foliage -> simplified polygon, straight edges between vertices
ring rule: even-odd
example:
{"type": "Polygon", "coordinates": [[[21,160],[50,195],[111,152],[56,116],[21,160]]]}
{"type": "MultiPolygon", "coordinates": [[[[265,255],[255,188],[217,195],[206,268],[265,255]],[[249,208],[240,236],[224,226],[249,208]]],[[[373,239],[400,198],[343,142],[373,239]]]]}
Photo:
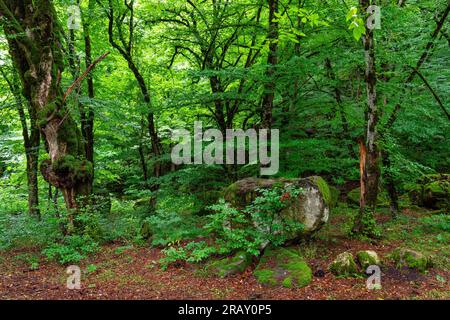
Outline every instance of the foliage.
{"type": "MultiPolygon", "coordinates": [[[[114,241],[145,244],[139,231],[143,223],[148,223],[152,233],[151,243],[156,246],[169,246],[166,252],[168,261],[185,260],[200,261],[212,255],[223,255],[242,249],[254,255],[265,242],[277,245],[284,242],[283,233],[301,229],[297,223],[277,219],[288,202],[281,190],[259,190],[261,196],[243,210],[235,210],[223,202],[217,203],[223,189],[238,179],[258,175],[258,165],[173,165],[170,160],[173,132],[180,127],[193,134],[193,122],[201,119],[205,128],[218,130],[260,128],[263,112],[262,99],[273,80],[273,128],[280,130],[280,177],[293,178],[320,175],[347,194],[360,179],[357,139],[366,136],[366,92],[364,76],[365,58],[362,43],[366,14],[355,0],[297,1],[278,0],[279,9],[271,23],[278,23],[277,39],[268,40],[269,10],[264,1],[188,1],[80,1],[82,21],[79,29],[69,30],[66,24],[68,0],[55,0],[56,14],[60,21],[65,70],[60,76],[62,93],[74,83],[74,78],[88,68],[86,36],[91,38],[92,59],[110,52],[66,99],[67,110],[78,133],[87,126],[82,110],[92,111],[94,116],[94,164],[70,155],[56,159],[53,169],[66,174],[70,183],[94,178],[94,190],[101,189],[113,205],[110,213],[93,204],[80,209],[75,218],[77,228],[68,239],[63,232],[69,221],[63,197],[44,180],[36,166],[40,218],[28,216],[28,175],[33,171],[27,165],[26,134],[41,117],[55,112],[55,102],[50,103],[33,115],[28,98],[23,96],[17,68],[12,61],[5,30],[0,31],[0,250],[29,247],[48,248],[59,261],[75,260],[88,254],[89,246],[114,241]],[[112,9],[117,19],[111,34],[126,47],[128,42],[132,64],[109,41],[109,15],[112,9]],[[154,119],[161,151],[160,156],[153,153],[150,118],[154,119]],[[273,43],[278,45],[273,75],[268,77],[268,57],[273,43]],[[154,199],[156,204],[137,206],[141,199],[154,199]],[[86,87],[91,76],[95,87],[92,95],[86,87]],[[142,82],[148,88],[148,98],[142,94],[142,82]],[[159,164],[162,168],[161,174],[154,174],[159,164]],[[187,241],[194,241],[183,247],[178,246],[187,241]]],[[[382,185],[390,176],[399,194],[404,196],[409,184],[428,174],[447,173],[450,163],[448,152],[450,126],[445,110],[449,104],[448,31],[445,25],[433,40],[436,21],[448,5],[446,0],[408,1],[401,7],[396,0],[382,3],[382,29],[374,31],[377,83],[380,149],[389,153],[390,165],[382,164],[382,185]],[[444,109],[418,75],[412,72],[427,48],[431,49],[419,70],[442,103],[444,109]],[[393,126],[386,125],[396,106],[401,106],[393,126]]],[[[422,218],[420,227],[408,230],[411,220],[404,217],[405,225],[383,235],[388,239],[417,237],[417,246],[442,246],[448,239],[448,219],[440,215],[422,218]],[[427,238],[425,230],[434,232],[427,238]]],[[[363,237],[380,236],[380,227],[370,214],[362,214],[363,237]]],[[[49,160],[48,143],[42,141],[32,150],[38,152],[39,161],[49,160]]],[[[355,212],[340,203],[335,212],[349,218],[355,212]]],[[[75,134],[65,138],[71,145],[82,146],[75,134]]],[[[324,194],[328,202],[334,202],[336,193],[324,194]]],[[[349,221],[338,227],[347,231],[349,221]]]]}
{"type": "Polygon", "coordinates": [[[238,210],[232,207],[222,199],[217,205],[210,206],[214,213],[205,217],[209,220],[203,227],[205,233],[211,240],[211,244],[205,241],[191,242],[184,246],[177,248],[172,247],[163,251],[166,255],[161,261],[164,267],[173,262],[183,260],[190,262],[198,262],[206,259],[212,255],[227,255],[233,252],[243,251],[249,254],[257,256],[262,248],[270,244],[276,246],[283,244],[289,235],[302,229],[302,224],[281,217],[282,211],[301,194],[301,189],[293,186],[288,186],[284,188],[278,187],[271,189],[261,189],[257,191],[260,195],[248,206],[243,210],[238,210]]]}
{"type": "Polygon", "coordinates": [[[72,235],[64,238],[63,243],[56,243],[49,246],[43,250],[43,254],[50,260],[55,260],[62,264],[73,263],[77,263],[86,258],[89,254],[93,254],[99,250],[98,243],[94,242],[90,236],[86,235],[72,235]]]}
{"type": "Polygon", "coordinates": [[[154,246],[169,246],[177,244],[184,240],[188,240],[202,235],[203,231],[199,226],[199,218],[188,216],[171,212],[157,211],[155,215],[145,218],[144,223],[147,222],[152,234],[152,239],[151,244],[154,246]]]}

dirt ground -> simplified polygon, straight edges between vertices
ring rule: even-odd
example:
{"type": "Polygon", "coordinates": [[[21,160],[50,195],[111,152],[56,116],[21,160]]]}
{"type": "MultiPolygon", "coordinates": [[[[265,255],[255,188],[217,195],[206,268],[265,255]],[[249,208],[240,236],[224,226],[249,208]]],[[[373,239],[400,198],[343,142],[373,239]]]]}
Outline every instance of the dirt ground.
{"type": "MultiPolygon", "coordinates": [[[[44,263],[36,270],[30,270],[28,266],[14,259],[15,252],[3,257],[1,264],[0,291],[0,299],[449,299],[450,286],[437,280],[437,275],[445,279],[450,279],[450,273],[442,270],[431,270],[424,275],[411,271],[400,271],[388,266],[382,269],[382,290],[367,290],[365,278],[339,279],[326,271],[327,260],[309,261],[314,271],[321,269],[326,272],[321,278],[318,272],[309,286],[300,289],[270,288],[259,285],[253,276],[250,269],[242,275],[231,276],[223,279],[202,273],[201,269],[189,265],[173,267],[163,272],[156,264],[161,255],[159,249],[134,248],[116,255],[117,246],[104,246],[102,252],[88,262],[98,267],[96,271],[87,272],[87,262],[80,265],[83,272],[81,290],[67,290],[66,285],[66,267],[53,263],[44,263]]],[[[369,246],[355,242],[346,242],[340,247],[331,248],[330,257],[344,249],[355,253],[359,248],[373,249],[382,254],[389,248],[377,246],[369,246]]]]}
{"type": "Polygon", "coordinates": [[[246,300],[273,299],[450,299],[450,272],[448,268],[433,268],[424,274],[409,270],[396,270],[386,257],[389,252],[401,244],[399,241],[382,241],[375,243],[358,240],[350,240],[332,229],[342,222],[337,215],[330,223],[331,227],[326,231],[328,239],[305,245],[299,247],[315,274],[310,285],[301,289],[271,288],[258,284],[251,272],[255,265],[248,268],[245,273],[224,278],[219,278],[205,272],[201,265],[183,264],[169,267],[165,272],[161,269],[158,262],[162,255],[161,250],[156,248],[125,246],[121,244],[111,244],[102,247],[101,251],[79,265],[82,271],[81,290],[70,290],[66,288],[67,277],[66,266],[46,261],[41,257],[38,266],[31,270],[30,263],[18,258],[25,255],[39,255],[40,250],[12,250],[0,254],[0,299],[242,299],[246,300]],[[344,279],[336,277],[327,271],[327,267],[338,254],[348,250],[354,254],[360,250],[375,250],[386,263],[382,266],[381,290],[367,290],[365,277],[344,279]]]}

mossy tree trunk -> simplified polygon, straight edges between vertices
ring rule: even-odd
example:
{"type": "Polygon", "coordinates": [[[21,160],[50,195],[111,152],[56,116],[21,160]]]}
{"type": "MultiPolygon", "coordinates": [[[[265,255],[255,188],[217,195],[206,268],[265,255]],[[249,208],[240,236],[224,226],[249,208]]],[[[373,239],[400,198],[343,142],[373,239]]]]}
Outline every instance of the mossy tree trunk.
{"type": "Polygon", "coordinates": [[[0,0],[0,14],[2,18],[2,24],[9,43],[10,53],[21,79],[24,97],[29,101],[31,109],[35,115],[49,155],[49,159],[43,161],[39,167],[45,180],[62,190],[69,215],[69,230],[73,229],[74,223],[73,218],[80,206],[80,196],[89,196],[92,186],[92,163],[86,160],[81,134],[67,107],[61,85],[61,81],[64,65],[62,48],[60,40],[62,31],[57,21],[55,9],[51,0],[26,0],[22,1],[10,0],[0,0]]]}

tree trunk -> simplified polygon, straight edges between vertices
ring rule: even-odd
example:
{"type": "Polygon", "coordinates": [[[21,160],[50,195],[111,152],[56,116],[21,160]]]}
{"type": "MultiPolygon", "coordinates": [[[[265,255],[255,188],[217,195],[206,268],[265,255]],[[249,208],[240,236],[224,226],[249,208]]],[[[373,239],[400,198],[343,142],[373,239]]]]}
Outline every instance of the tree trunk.
{"type": "Polygon", "coordinates": [[[39,160],[40,138],[40,134],[39,129],[36,123],[36,115],[31,113],[34,111],[30,109],[30,131],[29,140],[27,144],[25,144],[26,151],[27,165],[27,172],[28,194],[28,201],[29,213],[40,218],[39,202],[38,181],[38,166],[39,160]]]}
{"type": "MultiPolygon", "coordinates": [[[[86,159],[94,164],[94,115],[95,117],[94,110],[90,104],[87,108],[85,116],[85,122],[82,126],[82,130],[85,141],[86,159]]],[[[83,21],[83,26],[85,49],[85,64],[87,69],[92,63],[92,48],[90,34],[90,18],[86,18],[82,15],[83,21]]],[[[88,96],[90,99],[94,99],[95,95],[93,79],[92,75],[89,73],[86,79],[87,84],[88,96]]],[[[89,1],[89,10],[93,10],[93,1],[89,1]]]]}
{"type": "MultiPolygon", "coordinates": [[[[353,227],[353,233],[369,236],[375,236],[375,223],[374,216],[379,188],[380,168],[380,153],[377,145],[378,139],[377,127],[378,119],[376,84],[377,80],[375,66],[375,50],[373,32],[366,27],[366,31],[363,40],[366,66],[365,77],[368,109],[367,110],[367,128],[365,146],[360,142],[361,158],[361,191],[360,210],[353,227]]],[[[363,13],[367,11],[366,10],[371,3],[369,0],[360,0],[360,4],[363,13]]],[[[375,4],[373,0],[372,4],[375,4]]]]}
{"type": "MultiPolygon", "coordinates": [[[[149,135],[151,139],[153,157],[158,158],[162,155],[162,150],[155,123],[153,110],[152,110],[150,93],[144,78],[134,61],[132,55],[132,51],[134,40],[134,1],[126,4],[128,10],[124,13],[118,13],[126,16],[129,12],[128,35],[128,43],[121,41],[122,45],[115,41],[114,30],[117,29],[119,33],[123,32],[122,28],[123,28],[122,24],[115,19],[115,15],[113,1],[109,0],[108,3],[108,17],[109,21],[108,26],[108,38],[111,45],[116,49],[127,62],[129,68],[132,72],[140,88],[144,101],[148,105],[147,122],[149,135]]],[[[161,176],[162,172],[162,166],[159,160],[156,160],[154,168],[154,175],[157,177],[161,176]]],[[[158,189],[158,186],[153,187],[158,189]]]]}
{"type": "Polygon", "coordinates": [[[18,76],[15,70],[12,71],[13,75],[12,80],[8,78],[7,74],[1,70],[1,72],[10,89],[11,93],[13,94],[19,115],[21,124],[26,158],[27,187],[28,191],[28,210],[30,215],[40,218],[38,184],[38,178],[37,174],[38,170],[38,164],[40,141],[40,134],[39,129],[36,123],[36,115],[32,109],[27,107],[30,120],[30,131],[28,128],[26,116],[23,104],[24,104],[18,83],[19,81],[18,76]]]}
{"type": "Polygon", "coordinates": [[[60,40],[62,31],[58,23],[55,10],[52,1],[48,0],[30,1],[0,0],[0,13],[3,17],[2,22],[9,44],[10,52],[21,79],[24,95],[29,102],[32,113],[36,115],[36,119],[46,143],[46,148],[49,154],[49,159],[42,162],[40,166],[44,179],[62,191],[68,211],[70,232],[74,227],[74,216],[81,205],[80,196],[87,196],[91,193],[92,170],[92,163],[86,159],[80,132],[67,107],[61,87],[61,76],[64,68],[62,47],[60,40]]]}

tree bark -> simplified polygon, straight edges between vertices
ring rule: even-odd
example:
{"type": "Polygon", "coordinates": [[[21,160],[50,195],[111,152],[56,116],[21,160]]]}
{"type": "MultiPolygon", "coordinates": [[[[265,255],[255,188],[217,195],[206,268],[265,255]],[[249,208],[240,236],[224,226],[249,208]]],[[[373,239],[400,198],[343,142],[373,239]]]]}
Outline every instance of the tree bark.
{"type": "MultiPolygon", "coordinates": [[[[95,118],[94,110],[90,104],[85,111],[84,117],[85,121],[82,125],[82,131],[85,142],[86,157],[88,161],[92,162],[94,165],[94,116],[95,118]]],[[[90,33],[90,23],[91,19],[86,17],[82,14],[83,33],[85,48],[85,64],[87,69],[92,63],[92,47],[90,33]]],[[[94,84],[92,75],[89,73],[86,78],[88,97],[93,100],[95,96],[94,84]]],[[[89,0],[89,11],[93,10],[93,1],[89,0]]]]}
{"type": "Polygon", "coordinates": [[[3,70],[1,72],[10,89],[10,90],[14,97],[17,107],[22,128],[22,133],[26,158],[27,190],[28,188],[28,210],[30,215],[40,218],[38,185],[38,165],[40,142],[40,134],[39,129],[36,123],[36,115],[32,109],[27,107],[30,121],[30,129],[28,129],[27,120],[22,96],[18,84],[19,80],[15,70],[12,71],[13,76],[11,81],[3,70]]]}

